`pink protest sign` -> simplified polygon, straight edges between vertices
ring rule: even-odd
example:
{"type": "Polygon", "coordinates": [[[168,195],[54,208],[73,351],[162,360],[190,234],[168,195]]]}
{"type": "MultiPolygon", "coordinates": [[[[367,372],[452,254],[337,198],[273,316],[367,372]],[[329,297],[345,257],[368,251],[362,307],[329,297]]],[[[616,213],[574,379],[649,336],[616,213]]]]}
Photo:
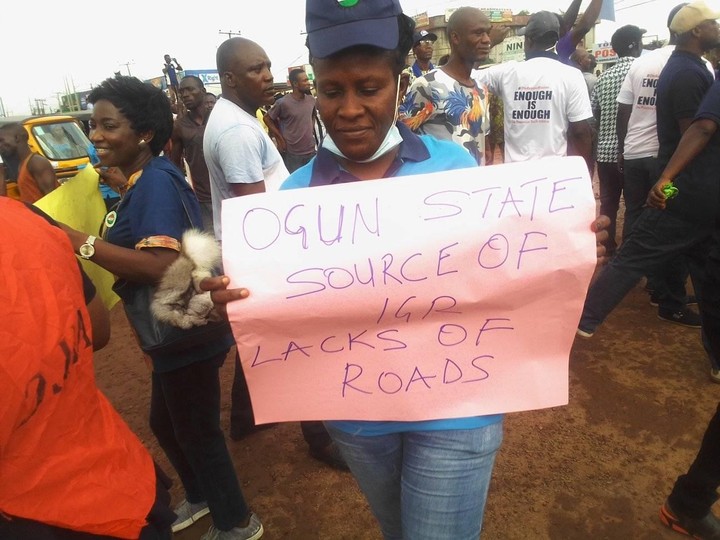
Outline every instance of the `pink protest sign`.
{"type": "Polygon", "coordinates": [[[414,420],[461,417],[544,408],[568,403],[568,357],[595,261],[595,238],[589,227],[595,216],[595,203],[585,163],[579,158],[550,158],[536,161],[246,196],[224,201],[222,215],[224,271],[231,277],[231,287],[248,287],[250,298],[231,304],[228,309],[258,423],[319,419],[414,420]]]}

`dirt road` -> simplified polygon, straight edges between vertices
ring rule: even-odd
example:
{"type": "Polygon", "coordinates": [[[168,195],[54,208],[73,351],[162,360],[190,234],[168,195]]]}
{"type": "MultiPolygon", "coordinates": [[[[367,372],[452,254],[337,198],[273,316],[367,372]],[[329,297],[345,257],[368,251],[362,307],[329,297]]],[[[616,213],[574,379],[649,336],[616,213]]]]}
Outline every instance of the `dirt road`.
{"type": "MultiPolygon", "coordinates": [[[[493,475],[485,520],[483,539],[669,539],[681,537],[662,528],[656,515],[676,476],[685,470],[694,456],[705,427],[720,398],[720,386],[708,380],[709,365],[700,344],[699,332],[659,321],[641,286],[631,293],[591,340],[577,339],[571,355],[570,404],[566,407],[507,415],[504,440],[493,475]]],[[[297,423],[279,425],[236,442],[227,439],[245,495],[264,522],[267,539],[380,539],[378,528],[350,474],[333,471],[309,457],[297,423]]],[[[130,334],[121,307],[112,311],[113,335],[110,345],[96,355],[98,383],[167,472],[173,473],[148,428],[149,372],[130,334]]],[[[223,426],[227,426],[233,362],[223,367],[223,426]]],[[[207,518],[175,537],[179,540],[200,538],[211,522],[207,518]]],[[[182,497],[177,480],[172,494],[176,500],[182,497]]]]}

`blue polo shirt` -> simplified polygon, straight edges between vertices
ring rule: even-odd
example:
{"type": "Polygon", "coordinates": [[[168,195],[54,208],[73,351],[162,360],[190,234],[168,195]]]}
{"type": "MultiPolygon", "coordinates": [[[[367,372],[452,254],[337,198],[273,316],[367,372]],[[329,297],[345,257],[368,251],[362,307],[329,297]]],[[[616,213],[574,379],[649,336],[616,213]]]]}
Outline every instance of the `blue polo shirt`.
{"type": "MultiPolygon", "coordinates": [[[[439,140],[427,135],[416,135],[402,123],[397,123],[403,140],[396,157],[383,178],[416,175],[478,166],[476,162],[465,149],[454,143],[439,140]]],[[[504,415],[489,415],[461,418],[411,422],[399,421],[327,421],[332,427],[353,435],[374,436],[400,432],[475,429],[501,421],[504,415]]],[[[356,177],[341,167],[331,152],[321,147],[315,158],[306,165],[292,173],[281,186],[283,190],[360,181],[356,177]]]]}
{"type": "Polygon", "coordinates": [[[701,58],[693,54],[679,50],[674,50],[658,79],[656,107],[657,115],[657,131],[659,143],[658,160],[660,170],[664,169],[675,150],[682,136],[679,125],[677,120],[694,118],[703,98],[714,81],[713,76],[701,58]]]}
{"type": "Polygon", "coordinates": [[[705,147],[673,182],[679,191],[677,197],[667,202],[667,211],[686,220],[712,227],[720,216],[720,81],[715,81],[701,103],[694,120],[705,119],[713,121],[718,127],[705,147]]]}
{"type": "MultiPolygon", "coordinates": [[[[114,225],[107,231],[106,240],[112,244],[131,249],[136,249],[139,242],[148,237],[165,236],[180,241],[184,232],[194,224],[200,229],[201,220],[199,204],[194,193],[177,167],[164,157],[155,157],[143,168],[141,176],[125,195],[117,209],[117,219],[114,225]]],[[[227,336],[209,343],[170,354],[155,352],[150,354],[155,372],[161,373],[170,371],[196,362],[214,357],[229,349],[234,343],[232,336],[228,331],[227,336]]],[[[113,288],[122,300],[132,299],[137,289],[143,286],[120,278],[113,288]]]]}
{"type": "MultiPolygon", "coordinates": [[[[701,58],[688,52],[675,50],[669,59],[658,80],[657,93],[657,129],[659,144],[658,161],[661,171],[666,166],[677,147],[682,136],[678,120],[696,118],[704,98],[714,81],[713,76],[701,58]]],[[[720,160],[720,148],[717,143],[717,133],[708,145],[674,181],[679,191],[677,198],[668,201],[666,212],[686,221],[712,226],[715,220],[720,160]]],[[[717,105],[717,100],[710,100],[705,106],[706,114],[712,114],[711,107],[717,105]]]]}

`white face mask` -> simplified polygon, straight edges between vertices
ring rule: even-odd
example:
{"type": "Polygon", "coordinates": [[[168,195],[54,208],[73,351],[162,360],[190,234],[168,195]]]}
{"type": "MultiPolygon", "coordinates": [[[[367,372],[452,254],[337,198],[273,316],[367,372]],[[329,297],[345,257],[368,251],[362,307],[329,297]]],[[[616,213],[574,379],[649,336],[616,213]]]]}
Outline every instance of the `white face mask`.
{"type": "Polygon", "coordinates": [[[381,144],[371,157],[359,161],[350,159],[340,150],[332,139],[328,132],[322,141],[322,146],[337,156],[356,163],[369,163],[374,161],[386,154],[401,144],[403,140],[398,128],[396,124],[398,115],[397,103],[399,98],[400,82],[400,76],[399,74],[395,102],[395,113],[392,124],[385,136],[381,144]]]}

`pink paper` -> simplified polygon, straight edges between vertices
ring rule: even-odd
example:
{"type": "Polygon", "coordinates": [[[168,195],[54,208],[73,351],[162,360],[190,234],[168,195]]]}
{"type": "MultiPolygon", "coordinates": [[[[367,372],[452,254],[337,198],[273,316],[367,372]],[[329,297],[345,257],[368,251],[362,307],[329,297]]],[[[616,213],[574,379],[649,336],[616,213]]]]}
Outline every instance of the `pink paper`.
{"type": "Polygon", "coordinates": [[[595,216],[595,202],[585,162],[579,158],[549,158],[530,162],[253,195],[223,201],[223,265],[233,287],[247,287],[252,295],[228,308],[258,423],[305,420],[419,420],[461,417],[544,408],[568,403],[568,357],[595,262],[595,239],[589,225],[595,216]]]}

